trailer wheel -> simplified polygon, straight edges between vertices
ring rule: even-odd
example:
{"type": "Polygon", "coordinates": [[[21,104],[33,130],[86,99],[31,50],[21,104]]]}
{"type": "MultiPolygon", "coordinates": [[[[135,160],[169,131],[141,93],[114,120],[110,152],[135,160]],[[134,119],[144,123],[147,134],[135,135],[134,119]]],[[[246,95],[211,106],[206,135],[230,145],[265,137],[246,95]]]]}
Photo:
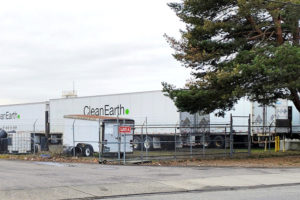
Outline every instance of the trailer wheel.
{"type": "Polygon", "coordinates": [[[153,148],[153,139],[151,137],[147,136],[144,138],[144,146],[145,150],[152,150],[153,148]]]}
{"type": "Polygon", "coordinates": [[[93,155],[94,152],[92,146],[88,145],[85,145],[83,149],[83,154],[85,157],[89,157],[93,155]]]}
{"type": "Polygon", "coordinates": [[[64,150],[64,153],[68,155],[69,156],[76,156],[80,156],[82,152],[82,149],[81,148],[77,146],[75,147],[70,146],[68,147],[64,150]],[[74,151],[75,151],[75,155],[74,155],[74,151]]]}
{"type": "Polygon", "coordinates": [[[142,141],[140,137],[136,136],[135,136],[133,140],[133,149],[136,150],[140,150],[141,149],[141,145],[142,141]]]}
{"type": "Polygon", "coordinates": [[[225,140],[223,136],[215,136],[213,140],[214,147],[219,148],[224,148],[225,146],[225,140]]]}

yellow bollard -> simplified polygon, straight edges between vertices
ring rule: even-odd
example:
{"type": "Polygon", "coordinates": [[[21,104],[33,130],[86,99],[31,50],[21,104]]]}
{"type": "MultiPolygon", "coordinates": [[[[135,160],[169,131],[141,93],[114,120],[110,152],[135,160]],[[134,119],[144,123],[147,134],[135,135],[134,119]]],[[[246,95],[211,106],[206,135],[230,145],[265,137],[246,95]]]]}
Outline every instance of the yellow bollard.
{"type": "Polygon", "coordinates": [[[280,141],[279,136],[276,136],[275,139],[275,152],[279,152],[280,147],[279,142],[280,141]]]}
{"type": "Polygon", "coordinates": [[[283,136],[283,152],[285,152],[285,136],[283,136]]]}

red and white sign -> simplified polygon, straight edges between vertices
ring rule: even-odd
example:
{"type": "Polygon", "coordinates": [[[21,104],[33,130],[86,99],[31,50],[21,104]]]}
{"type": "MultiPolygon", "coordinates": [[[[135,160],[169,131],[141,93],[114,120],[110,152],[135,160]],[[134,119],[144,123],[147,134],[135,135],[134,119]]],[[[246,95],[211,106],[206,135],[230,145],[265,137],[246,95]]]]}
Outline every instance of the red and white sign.
{"type": "Polygon", "coordinates": [[[125,133],[130,134],[131,132],[131,127],[129,126],[120,126],[119,129],[120,134],[121,133],[125,133]]]}

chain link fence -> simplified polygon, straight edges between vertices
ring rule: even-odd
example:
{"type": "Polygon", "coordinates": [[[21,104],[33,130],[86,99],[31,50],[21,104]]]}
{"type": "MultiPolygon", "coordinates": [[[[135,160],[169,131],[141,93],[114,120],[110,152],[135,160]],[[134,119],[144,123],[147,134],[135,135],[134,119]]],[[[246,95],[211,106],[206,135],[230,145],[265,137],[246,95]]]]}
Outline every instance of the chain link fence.
{"type": "MultiPolygon", "coordinates": [[[[63,154],[67,156],[80,156],[95,157],[101,162],[111,161],[120,163],[143,162],[158,160],[174,160],[221,157],[250,156],[252,152],[252,147],[270,150],[274,147],[274,142],[275,136],[279,135],[284,140],[289,141],[289,138],[299,138],[300,129],[300,125],[289,127],[261,126],[256,126],[250,123],[241,125],[233,124],[233,119],[227,124],[205,124],[197,126],[167,125],[158,124],[154,125],[148,124],[135,125],[121,119],[116,122],[105,124],[96,121],[92,124],[82,124],[75,120],[71,120],[69,124],[63,124],[64,132],[52,132],[48,137],[42,130],[41,126],[36,123],[24,125],[28,131],[15,131],[10,129],[6,131],[0,130],[0,152],[14,154],[36,154],[43,151],[49,151],[63,154]]],[[[59,123],[56,128],[58,129],[63,126],[59,123]]],[[[22,125],[18,125],[18,129],[22,130],[22,125]]],[[[292,143],[299,144],[295,139],[292,143]]],[[[57,125],[53,124],[51,126],[55,127],[57,125]]]]}

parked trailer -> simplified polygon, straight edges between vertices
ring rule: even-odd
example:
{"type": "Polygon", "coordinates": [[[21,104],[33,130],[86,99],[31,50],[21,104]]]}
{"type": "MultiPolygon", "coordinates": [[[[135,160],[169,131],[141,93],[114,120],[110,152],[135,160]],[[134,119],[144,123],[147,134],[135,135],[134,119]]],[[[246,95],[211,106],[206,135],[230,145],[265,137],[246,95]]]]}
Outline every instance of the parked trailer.
{"type": "Polygon", "coordinates": [[[63,117],[66,119],[64,121],[64,126],[63,143],[65,151],[71,154],[74,154],[86,156],[91,156],[95,152],[100,152],[103,154],[115,154],[119,152],[131,153],[133,152],[133,148],[132,144],[133,140],[134,120],[122,118],[100,116],[80,115],[68,115],[63,117]],[[120,130],[118,130],[123,127],[127,127],[127,132],[120,130]]]}
{"type": "Polygon", "coordinates": [[[6,131],[30,131],[45,132],[45,126],[46,114],[49,108],[49,103],[47,102],[38,102],[36,103],[17,104],[9,105],[1,105],[0,108],[0,128],[4,129],[6,131]]]}
{"type": "MultiPolygon", "coordinates": [[[[156,124],[164,125],[169,124],[180,124],[180,114],[177,109],[172,100],[167,97],[160,91],[151,91],[147,92],[125,93],[124,94],[106,95],[70,98],[52,99],[49,101],[50,111],[51,132],[63,132],[63,120],[65,115],[89,115],[113,117],[120,117],[134,119],[136,125],[149,124],[147,125],[156,124]]],[[[155,132],[155,133],[160,132],[170,133],[170,130],[166,131],[163,129],[155,130],[155,132]]],[[[149,134],[154,133],[154,132],[149,132],[149,134]]]]}
{"type": "MultiPolygon", "coordinates": [[[[160,91],[152,91],[148,92],[142,92],[111,95],[105,95],[85,97],[57,99],[50,99],[50,112],[51,132],[63,132],[63,119],[65,115],[79,114],[80,115],[90,115],[110,117],[130,118],[134,120],[137,127],[147,126],[155,124],[166,125],[170,124],[175,125],[175,124],[179,125],[180,121],[180,114],[177,109],[172,100],[167,97],[160,91]]],[[[148,139],[152,141],[158,138],[159,140],[164,137],[168,139],[174,135],[174,128],[157,127],[150,129],[146,130],[142,128],[135,128],[134,139],[136,141],[141,141],[141,134],[146,134],[149,136],[143,138],[145,141],[145,148],[147,148],[147,144],[152,144],[151,142],[147,143],[148,139]]]]}
{"type": "MultiPolygon", "coordinates": [[[[248,121],[250,118],[252,126],[263,126],[264,124],[257,123],[256,117],[265,115],[258,104],[250,102],[246,99],[239,100],[232,111],[227,111],[225,117],[216,117],[214,112],[208,115],[204,115],[199,113],[194,114],[190,114],[186,112],[179,112],[171,99],[164,95],[163,91],[151,91],[147,92],[142,92],[84,97],[67,98],[50,100],[50,111],[51,131],[63,132],[63,124],[61,124],[63,120],[63,116],[67,114],[96,115],[94,116],[114,116],[127,117],[133,119],[135,123],[134,143],[135,149],[140,149],[140,144],[144,144],[144,148],[151,149],[161,148],[169,141],[175,141],[174,134],[178,135],[176,139],[178,146],[203,145],[209,145],[221,148],[225,145],[225,135],[228,135],[230,130],[230,116],[233,115],[233,131],[235,141],[245,142],[248,138],[248,121]],[[205,136],[205,144],[201,144],[205,136]]],[[[288,105],[282,100],[280,100],[282,106],[268,107],[269,111],[273,109],[273,121],[276,122],[277,119],[287,119],[287,115],[279,115],[279,108],[288,105]]],[[[266,134],[258,129],[252,128],[250,131],[252,136],[260,136],[261,133],[266,134]]],[[[297,110],[293,108],[294,112],[299,115],[297,110]]],[[[276,126],[275,122],[271,125],[276,126]]]]}
{"type": "Polygon", "coordinates": [[[36,152],[42,150],[47,150],[47,145],[49,144],[56,145],[61,143],[61,133],[57,133],[49,134],[49,123],[48,119],[49,113],[49,101],[44,102],[28,103],[23,104],[1,105],[0,108],[0,129],[4,130],[8,133],[6,138],[2,138],[2,141],[5,141],[5,145],[1,145],[6,147],[6,152],[13,153],[21,153],[36,152]]]}
{"type": "Polygon", "coordinates": [[[280,132],[285,134],[290,130],[292,137],[298,137],[300,132],[300,115],[291,102],[284,100],[279,100],[274,107],[262,107],[245,99],[241,99],[235,106],[233,110],[227,112],[224,118],[215,116],[215,113],[205,115],[198,113],[194,114],[190,114],[186,112],[179,112],[172,100],[161,91],[150,91],[148,92],[142,92],[108,95],[52,99],[47,102],[38,103],[0,106],[0,127],[7,131],[13,130],[18,131],[25,131],[49,133],[54,134],[62,134],[67,132],[65,115],[81,115],[107,117],[115,117],[132,119],[135,123],[135,129],[133,137],[136,150],[140,148],[139,144],[143,144],[144,148],[149,149],[163,148],[164,141],[172,141],[176,140],[176,145],[181,146],[201,145],[214,146],[220,148],[224,146],[225,136],[229,134],[231,117],[232,117],[234,141],[246,141],[248,133],[248,122],[250,114],[251,126],[251,134],[253,142],[258,142],[257,137],[264,137],[267,133],[272,134],[280,132]],[[292,121],[292,128],[286,128],[278,127],[277,124],[281,123],[289,119],[292,121]],[[268,133],[265,127],[269,127],[268,133]]]}

